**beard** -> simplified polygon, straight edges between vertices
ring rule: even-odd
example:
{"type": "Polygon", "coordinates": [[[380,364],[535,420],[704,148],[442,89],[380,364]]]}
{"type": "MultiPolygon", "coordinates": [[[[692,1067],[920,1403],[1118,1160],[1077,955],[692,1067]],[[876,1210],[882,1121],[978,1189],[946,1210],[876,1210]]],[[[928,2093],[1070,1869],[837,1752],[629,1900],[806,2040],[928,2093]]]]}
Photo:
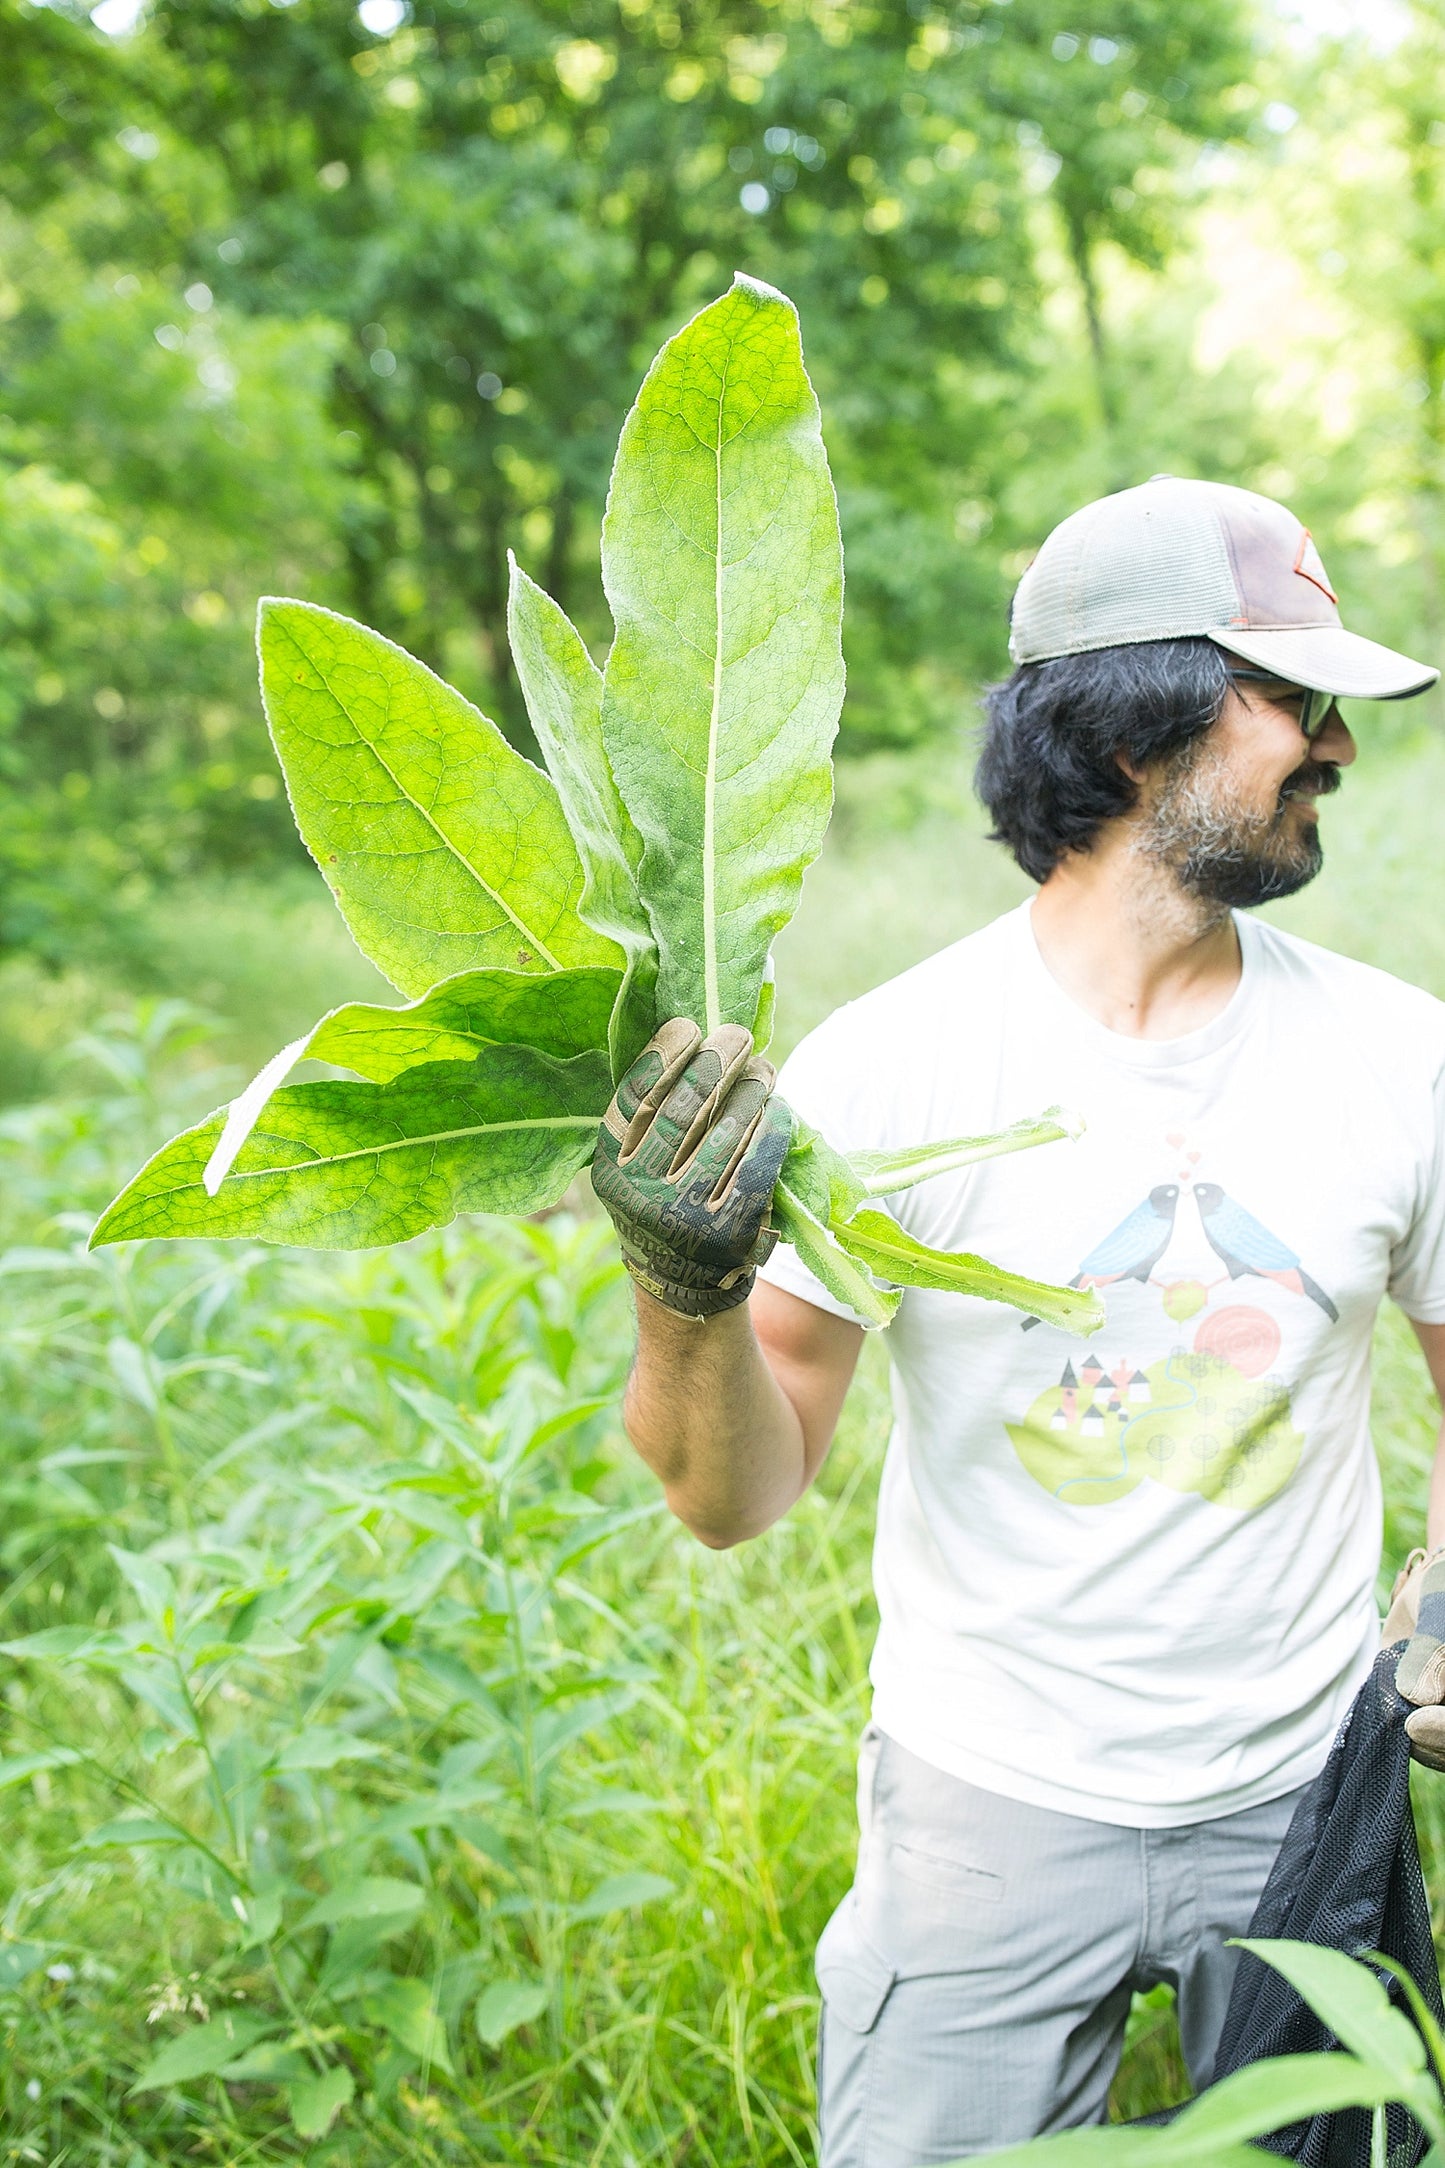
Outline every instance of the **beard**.
{"type": "Polygon", "coordinates": [[[1137,847],[1157,864],[1168,868],[1185,894],[1220,911],[1252,907],[1296,893],[1314,878],[1323,865],[1323,849],[1316,822],[1297,823],[1290,813],[1295,802],[1330,795],[1341,786],[1339,765],[1307,760],[1281,785],[1274,808],[1263,810],[1245,801],[1223,763],[1200,748],[1191,748],[1173,766],[1143,824],[1137,847]]]}

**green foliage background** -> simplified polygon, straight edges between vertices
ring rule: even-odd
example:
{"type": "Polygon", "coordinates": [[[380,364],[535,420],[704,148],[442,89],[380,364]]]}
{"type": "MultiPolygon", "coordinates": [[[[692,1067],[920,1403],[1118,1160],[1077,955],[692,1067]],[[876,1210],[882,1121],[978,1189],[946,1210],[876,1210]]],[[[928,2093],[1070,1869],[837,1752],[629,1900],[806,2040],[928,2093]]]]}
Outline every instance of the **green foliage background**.
{"type": "MultiPolygon", "coordinates": [[[[884,1342],[874,1340],[822,1480],[781,1526],[733,1554],[706,1553],[668,1520],[615,1423],[629,1308],[605,1226],[565,1212],[532,1226],[474,1220],[392,1251],[319,1257],[234,1243],[84,1251],[90,1220],[144,1148],[229,1089],[208,1023],[182,1004],[102,1018],[74,1047],[64,1093],[0,1117],[0,1671],[0,2125],[16,2162],[330,2161],[340,2164],[799,2164],[811,2160],[812,1943],[852,1871],[852,1761],[865,1712],[873,1497],[888,1420],[884,1342]],[[299,2136],[288,2103],[319,2065],[349,2073],[355,2093],[324,2140],[299,2136]],[[207,2035],[170,2084],[133,2091],[160,2055],[231,2013],[253,2024],[241,2076],[208,2075],[237,2043],[207,2035]],[[528,2013],[494,2042],[479,2033],[479,2008],[528,2013]],[[306,1924],[329,1899],[371,1915],[306,1924]]],[[[838,825],[779,958],[789,1037],[848,995],[1014,902],[1023,886],[982,838],[961,766],[933,762],[921,810],[914,758],[888,755],[845,772],[838,825]]],[[[1331,874],[1280,912],[1296,929],[1445,989],[1445,935],[1426,903],[1445,754],[1425,739],[1356,774],[1330,810],[1331,874]]],[[[1386,1578],[1419,1535],[1436,1412],[1408,1327],[1387,1314],[1376,1347],[1375,1432],[1387,1486],[1386,1578]]],[[[1117,2109],[1136,2113],[1184,2090],[1166,1997],[1136,2007],[1117,2109]]],[[[1432,1890],[1445,1888],[1445,1808],[1435,1779],[1419,1777],[1416,1802],[1432,1890]]],[[[250,940],[279,970],[287,941],[256,920],[250,940]]]]}
{"type": "Polygon", "coordinates": [[[496,0],[422,0],[361,15],[348,0],[107,0],[108,37],[75,0],[0,0],[0,789],[0,950],[61,971],[90,958],[156,979],[147,907],[197,873],[281,878],[300,863],[260,727],[247,634],[257,592],[294,593],[344,609],[409,646],[529,744],[504,632],[508,547],[603,648],[609,634],[595,568],[605,475],[619,423],[660,340],[741,267],[778,283],[799,302],[842,505],[849,569],[847,751],[935,744],[968,716],[971,688],[1004,665],[1007,594],[1047,526],[1084,497],[1164,469],[1224,476],[1289,494],[1318,534],[1347,599],[1396,637],[1429,639],[1439,620],[1442,303],[1438,7],[1401,7],[1405,38],[1388,49],[1305,39],[1262,0],[886,0],[496,0]]]}
{"type": "MultiPolygon", "coordinates": [[[[507,548],[606,646],[596,555],[608,458],[643,368],[662,338],[741,267],[797,298],[844,515],[849,675],[840,815],[779,958],[784,1045],[837,1003],[1013,902],[1023,886],[978,832],[965,759],[974,688],[1003,667],[1007,594],[1047,527],[1085,497],[1166,469],[1252,483],[1300,509],[1361,629],[1439,658],[1445,464],[1445,11],[1425,0],[1334,44],[1259,0],[674,0],[419,0],[383,34],[343,0],[160,0],[108,35],[77,5],[0,1],[0,1633],[63,1632],[48,1655],[0,1656],[0,2159],[55,2161],[783,2163],[810,2159],[811,1944],[851,1867],[850,1760],[864,1705],[871,1495],[887,1412],[877,1346],[821,1484],[779,1530],[735,1556],[706,1555],[662,1519],[610,1413],[627,1347],[626,1300],[594,1220],[477,1224],[344,1263],[229,1246],[82,1255],[90,1218],[139,1157],[337,1000],[395,999],[357,955],[296,845],[256,701],[250,617],[261,591],[354,611],[437,666],[527,743],[503,633],[507,548]],[[176,2083],[131,2091],[167,2044],[231,2013],[176,2083]],[[239,2012],[247,2073],[211,2075],[239,2012]]],[[[1445,777],[1433,701],[1359,716],[1364,755],[1329,814],[1327,875],[1282,917],[1445,994],[1435,815],[1445,777]]],[[[1434,1411],[1399,1320],[1384,1321],[1375,1395],[1393,1561],[1417,1536],[1434,1411]]],[[[1119,2104],[1137,2110],[1180,2082],[1166,2009],[1137,2010],[1119,2104]]],[[[1419,1804],[1435,1888],[1445,1867],[1445,1814],[1426,1785],[1419,1804]]]]}
{"type": "MultiPolygon", "coordinates": [[[[1393,45],[1321,43],[1260,0],[886,0],[418,0],[361,16],[348,0],[150,0],[127,33],[105,36],[75,0],[0,0],[0,789],[0,949],[61,971],[89,957],[155,978],[146,908],[198,872],[279,878],[300,864],[259,726],[247,632],[257,592],[295,593],[343,608],[409,646],[529,743],[503,631],[508,547],[603,648],[608,630],[594,566],[608,459],[643,368],[663,337],[741,268],[777,282],[799,302],[842,504],[849,569],[847,751],[934,744],[959,728],[975,684],[1003,667],[1007,594],[1047,526],[1084,497],[1164,469],[1224,476],[1290,495],[1319,536],[1347,600],[1389,635],[1428,641],[1438,626],[1445,269],[1440,260],[1439,7],[1402,4],[1393,45]]],[[[118,30],[137,11],[112,0],[98,12],[118,30]]]]}

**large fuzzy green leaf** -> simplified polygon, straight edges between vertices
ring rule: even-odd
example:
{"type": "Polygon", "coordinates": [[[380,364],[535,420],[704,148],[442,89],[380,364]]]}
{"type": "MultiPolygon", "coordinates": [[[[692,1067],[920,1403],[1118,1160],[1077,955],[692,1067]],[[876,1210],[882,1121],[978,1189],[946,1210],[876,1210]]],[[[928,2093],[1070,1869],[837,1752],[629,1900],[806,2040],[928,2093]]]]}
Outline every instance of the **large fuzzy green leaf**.
{"type": "Polygon", "coordinates": [[[387,1083],[407,1070],[435,1061],[457,1061],[499,1044],[531,1047],[560,1061],[606,1047],[622,976],[615,967],[591,967],[538,975],[492,970],[461,973],[399,1010],[376,1004],[351,1003],[321,1019],[312,1031],[277,1052],[232,1104],[202,1180],[214,1197],[276,1090],[299,1062],[309,1057],[349,1068],[373,1082],[387,1083]]]}
{"type": "Polygon", "coordinates": [[[370,1003],[350,1003],[325,1016],[302,1043],[302,1055],[344,1067],[381,1084],[422,1063],[473,1058],[483,1047],[506,1044],[529,1047],[563,1061],[590,1051],[606,1051],[609,1022],[622,977],[615,967],[593,966],[540,976],[500,970],[472,970],[441,982],[421,999],[398,1009],[370,1003]]]}
{"type": "Polygon", "coordinates": [[[918,1242],[885,1212],[866,1203],[870,1195],[909,1187],[929,1176],[985,1156],[1078,1133],[1050,1116],[986,1138],[960,1139],[894,1154],[840,1154],[817,1132],[794,1115],[794,1133],[775,1196],[773,1221],[827,1290],[871,1324],[887,1324],[898,1304],[897,1287],[910,1286],[965,1293],[1003,1302],[1081,1335],[1096,1330],[1104,1315],[1098,1296],[1009,1274],[976,1255],[938,1251],[918,1242]]]}
{"type": "MultiPolygon", "coordinates": [[[[348,1249],[398,1240],[468,1209],[526,1211],[552,1202],[588,1158],[610,1092],[602,1029],[615,1078],[664,1016],[744,1024],[762,1044],[771,1026],[770,942],[791,915],[831,812],[830,750],[842,697],[842,563],[837,511],[793,305],[773,289],[742,276],[658,355],[622,433],[604,528],[602,569],[618,632],[603,676],[563,612],[512,563],[508,621],[520,680],[550,775],[524,761],[484,716],[395,644],[332,611],[294,601],[263,601],[258,626],[263,696],[299,826],[359,943],[414,1001],[402,1011],[351,1003],[279,1053],[229,1109],[164,1147],[107,1211],[93,1240],[230,1235],[348,1249]],[[286,1073],[307,1054],[357,1071],[368,1081],[284,1086],[286,1073]]],[[[979,1158],[1067,1133],[1049,1118],[999,1134],[847,1161],[800,1125],[779,1185],[774,1218],[826,1286],[871,1323],[887,1323],[902,1284],[961,1289],[1092,1329],[1097,1301],[925,1248],[866,1202],[979,1158]]]]}
{"type": "Polygon", "coordinates": [[[106,1211],[92,1236],[92,1246],[145,1237],[238,1237],[338,1249],[366,1248],[404,1239],[466,1211],[531,1212],[553,1204],[590,1157],[612,1086],[606,1059],[598,1053],[559,1063],[527,1047],[493,1047],[471,1062],[442,1062],[411,1069],[388,1085],[322,1081],[277,1090],[231,1171],[212,1196],[202,1180],[225,1120],[218,1114],[165,1145],[106,1211]]]}
{"type": "Polygon", "coordinates": [[[880,1208],[866,1206],[831,1228],[838,1242],[852,1257],[883,1279],[909,1286],[962,1293],[1005,1303],[1082,1337],[1096,1331],[1104,1320],[1104,1305],[1089,1291],[1059,1287],[1010,1273],[973,1254],[939,1251],[920,1243],[880,1208]]]}
{"type": "Polygon", "coordinates": [[[1039,1117],[1024,1119],[999,1132],[927,1143],[894,1151],[856,1150],[846,1155],[848,1165],[869,1197],[895,1195],[934,1177],[989,1158],[999,1157],[1052,1141],[1075,1140],[1083,1133],[1083,1122],[1056,1105],[1039,1117]]]}
{"type": "Polygon", "coordinates": [[[537,972],[621,962],[616,946],[577,916],[583,872],[552,782],[511,747],[491,722],[413,657],[377,633],[326,609],[296,601],[265,599],[259,608],[258,633],[263,699],[297,823],[359,945],[405,994],[420,995],[442,978],[479,966],[537,972]]]}
{"type": "Polygon", "coordinates": [[[614,1075],[620,1076],[661,1021],[654,1008],[658,958],[650,924],[636,885],[643,854],[642,839],[622,802],[602,737],[602,676],[564,611],[509,556],[510,576],[508,619],[512,655],[532,725],[582,859],[585,880],[578,911],[589,925],[620,944],[629,962],[614,1021],[612,1050],[614,1075]]]}
{"type": "Polygon", "coordinates": [[[865,1185],[846,1157],[831,1146],[819,1133],[792,1111],[792,1140],[782,1168],[782,1179],[797,1199],[824,1224],[846,1220],[868,1195],[865,1185]]]}
{"type": "Polygon", "coordinates": [[[796,1248],[803,1262],[829,1294],[854,1312],[869,1327],[887,1326],[896,1311],[900,1298],[898,1291],[880,1286],[865,1265],[852,1258],[840,1245],[815,1203],[789,1183],[786,1168],[775,1189],[771,1218],[782,1239],[796,1248]]]}
{"type": "Polygon", "coordinates": [[[613,775],[644,846],[638,881],[659,949],[658,1015],[685,1014],[710,1030],[726,1020],[754,1027],[768,947],[797,905],[802,875],[821,845],[832,803],[829,753],[842,700],[842,559],[834,497],[793,305],[771,288],[740,276],[731,290],[675,335],[654,362],[621,436],[603,532],[603,578],[617,628],[605,675],[602,728],[613,775]]]}

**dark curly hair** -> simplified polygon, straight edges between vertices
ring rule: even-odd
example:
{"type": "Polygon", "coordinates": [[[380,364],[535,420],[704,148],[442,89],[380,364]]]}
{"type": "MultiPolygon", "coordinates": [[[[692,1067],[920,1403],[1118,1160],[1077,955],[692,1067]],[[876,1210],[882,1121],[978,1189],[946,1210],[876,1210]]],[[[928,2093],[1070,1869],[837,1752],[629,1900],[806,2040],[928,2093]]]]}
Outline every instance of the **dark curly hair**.
{"type": "Polygon", "coordinates": [[[1023,871],[1042,883],[1068,852],[1088,850],[1103,824],[1129,810],[1137,798],[1136,786],[1118,763],[1121,754],[1138,768],[1176,757],[1197,743],[1219,717],[1230,682],[1226,657],[1213,640],[1197,637],[1120,646],[1023,665],[984,693],[985,729],[974,781],[977,793],[992,819],[991,839],[1006,844],[1023,871]]]}

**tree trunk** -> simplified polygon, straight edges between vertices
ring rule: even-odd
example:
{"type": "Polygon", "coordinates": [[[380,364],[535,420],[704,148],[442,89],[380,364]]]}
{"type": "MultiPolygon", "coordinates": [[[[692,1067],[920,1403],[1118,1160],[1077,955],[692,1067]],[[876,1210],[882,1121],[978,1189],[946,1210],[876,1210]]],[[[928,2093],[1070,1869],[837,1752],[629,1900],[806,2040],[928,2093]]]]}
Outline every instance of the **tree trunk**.
{"type": "Polygon", "coordinates": [[[551,597],[565,610],[569,610],[569,593],[571,585],[571,548],[575,524],[575,505],[570,489],[564,485],[557,492],[552,504],[552,533],[545,566],[543,583],[551,597]]]}
{"type": "Polygon", "coordinates": [[[1111,362],[1104,329],[1090,237],[1085,217],[1078,211],[1068,211],[1066,217],[1070,256],[1079,282],[1094,369],[1097,398],[1106,436],[1111,474],[1115,464],[1115,436],[1119,420],[1113,382],[1111,362]]]}
{"type": "Polygon", "coordinates": [[[532,730],[513,663],[507,629],[508,572],[504,539],[517,509],[508,501],[484,501],[481,515],[482,543],[473,560],[475,573],[470,596],[471,607],[488,646],[491,665],[492,717],[511,743],[529,759],[540,763],[540,749],[532,730]]]}

